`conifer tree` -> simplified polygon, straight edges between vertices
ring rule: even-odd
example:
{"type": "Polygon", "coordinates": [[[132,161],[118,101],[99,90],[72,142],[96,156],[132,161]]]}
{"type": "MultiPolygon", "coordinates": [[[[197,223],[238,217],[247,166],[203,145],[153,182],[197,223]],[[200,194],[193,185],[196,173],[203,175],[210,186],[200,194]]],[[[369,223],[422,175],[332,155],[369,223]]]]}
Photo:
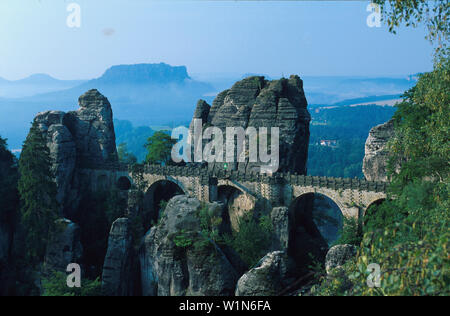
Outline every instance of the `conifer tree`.
{"type": "Polygon", "coordinates": [[[0,137],[0,221],[6,222],[9,221],[14,214],[16,210],[17,204],[17,161],[13,154],[7,149],[7,145],[6,140],[0,137]]]}
{"type": "Polygon", "coordinates": [[[19,163],[19,176],[18,187],[21,203],[20,212],[22,229],[26,235],[25,248],[26,253],[25,256],[30,263],[35,264],[39,263],[43,259],[48,241],[56,228],[55,223],[58,214],[58,204],[56,200],[56,185],[52,177],[51,166],[50,153],[43,136],[36,123],[34,122],[24,143],[19,163]]]}

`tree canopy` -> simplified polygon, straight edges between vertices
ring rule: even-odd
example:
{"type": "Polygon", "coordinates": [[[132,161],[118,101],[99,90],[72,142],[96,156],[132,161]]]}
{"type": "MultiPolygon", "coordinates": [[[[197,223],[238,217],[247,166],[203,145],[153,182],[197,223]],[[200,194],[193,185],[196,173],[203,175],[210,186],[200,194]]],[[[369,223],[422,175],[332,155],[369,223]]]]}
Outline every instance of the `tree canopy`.
{"type": "Polygon", "coordinates": [[[145,145],[148,151],[145,162],[151,164],[172,164],[173,162],[171,158],[171,151],[173,146],[176,142],[176,140],[172,139],[171,136],[164,132],[158,131],[148,138],[147,142],[145,145]]]}
{"type": "Polygon", "coordinates": [[[322,295],[449,295],[450,265],[448,254],[448,246],[450,237],[449,168],[449,139],[450,123],[448,115],[450,90],[449,61],[443,63],[437,64],[433,72],[422,75],[414,88],[406,92],[404,102],[399,104],[395,117],[395,137],[389,146],[390,154],[389,173],[392,179],[386,201],[367,210],[364,220],[363,236],[357,257],[344,265],[345,277],[340,275],[326,279],[313,293],[322,295]],[[371,263],[377,263],[381,269],[381,282],[380,287],[369,288],[366,283],[368,275],[367,270],[371,263]]]}
{"type": "Polygon", "coordinates": [[[402,189],[410,180],[428,178],[434,180],[443,181],[448,178],[449,170],[450,144],[450,120],[449,116],[450,110],[450,62],[448,58],[436,65],[434,71],[422,75],[414,88],[406,92],[404,96],[404,102],[400,103],[394,116],[397,136],[390,145],[391,159],[389,168],[392,173],[398,173],[394,180],[402,189]],[[397,165],[401,165],[400,171],[395,170],[397,165]]]}
{"type": "Polygon", "coordinates": [[[1,205],[0,214],[0,221],[7,221],[14,213],[17,207],[18,200],[17,189],[17,177],[18,179],[17,170],[17,163],[16,159],[12,153],[7,149],[6,139],[0,138],[0,207],[1,205]]]}
{"type": "Polygon", "coordinates": [[[18,188],[20,196],[21,205],[20,209],[22,229],[26,235],[26,257],[32,263],[38,263],[43,259],[48,241],[51,237],[51,233],[55,231],[56,227],[55,221],[58,215],[58,204],[56,198],[56,186],[51,169],[50,153],[42,133],[39,129],[36,122],[34,122],[26,139],[23,146],[19,162],[19,175],[18,188]]]}
{"type": "Polygon", "coordinates": [[[383,20],[387,23],[390,32],[396,33],[396,29],[401,25],[416,27],[421,24],[425,24],[428,29],[427,39],[438,45],[438,50],[443,50],[448,49],[448,44],[450,29],[450,4],[449,0],[430,1],[428,0],[374,0],[373,2],[380,5],[383,20]]]}
{"type": "Polygon", "coordinates": [[[321,284],[313,288],[312,293],[320,295],[450,295],[450,261],[448,247],[450,236],[449,170],[450,144],[449,138],[450,126],[450,64],[448,52],[449,16],[449,1],[399,0],[375,0],[381,7],[384,19],[393,33],[400,24],[415,26],[424,22],[428,28],[430,41],[438,43],[434,68],[432,72],[420,75],[416,86],[404,93],[404,101],[398,105],[394,116],[395,128],[395,136],[389,143],[389,160],[388,173],[391,180],[387,200],[377,206],[373,206],[366,211],[363,229],[364,234],[356,258],[347,262],[339,273],[323,278],[321,284]],[[372,262],[380,266],[380,287],[369,287],[366,283],[372,262]]]}

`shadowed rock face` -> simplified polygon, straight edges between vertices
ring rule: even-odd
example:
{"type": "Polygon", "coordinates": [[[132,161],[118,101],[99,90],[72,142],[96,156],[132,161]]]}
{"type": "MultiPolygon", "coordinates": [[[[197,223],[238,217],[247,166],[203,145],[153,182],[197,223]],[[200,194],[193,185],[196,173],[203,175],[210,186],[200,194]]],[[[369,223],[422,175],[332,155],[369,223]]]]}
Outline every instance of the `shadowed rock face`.
{"type": "Polygon", "coordinates": [[[79,98],[80,110],[67,113],[59,111],[49,111],[40,113],[34,118],[46,138],[52,162],[52,169],[54,173],[57,186],[57,199],[63,210],[69,205],[73,210],[79,197],[79,185],[77,179],[78,172],[81,168],[99,166],[109,162],[118,162],[111,106],[108,100],[96,90],[90,90],[79,98]],[[71,196],[68,202],[69,194],[71,196]]]}
{"type": "Polygon", "coordinates": [[[101,164],[107,162],[117,162],[118,160],[116,149],[115,136],[113,122],[113,116],[111,106],[107,98],[94,89],[87,92],[79,97],[79,110],[74,112],[69,112],[65,117],[65,122],[74,137],[77,151],[77,163],[81,166],[89,166],[101,164]]]}
{"type": "Polygon", "coordinates": [[[386,169],[388,161],[388,152],[387,147],[388,141],[394,137],[394,123],[392,119],[390,121],[372,128],[366,141],[365,146],[365,156],[363,162],[363,172],[366,179],[370,181],[388,181],[387,176],[386,169]]]}
{"type": "Polygon", "coordinates": [[[133,250],[132,239],[131,225],[128,218],[118,218],[112,225],[108,241],[108,246],[103,268],[102,281],[102,289],[104,294],[108,296],[129,296],[135,294],[133,291],[135,287],[136,277],[138,270],[136,256],[133,250]]]}
{"type": "Polygon", "coordinates": [[[268,254],[261,259],[256,266],[242,276],[238,281],[235,293],[236,296],[275,296],[280,294],[285,289],[294,282],[297,276],[294,262],[289,258],[285,252],[279,251],[268,253],[268,254]]]}
{"type": "MultiPolygon", "coordinates": [[[[234,84],[232,88],[219,93],[210,107],[205,101],[199,101],[193,119],[202,119],[204,130],[208,126],[214,126],[220,128],[225,136],[226,127],[253,127],[258,128],[266,126],[270,132],[270,127],[280,127],[280,163],[278,171],[290,171],[305,174],[309,139],[309,129],[310,115],[307,109],[307,102],[303,89],[303,81],[297,76],[291,76],[290,78],[271,81],[266,80],[262,77],[249,77],[234,84]]],[[[243,171],[259,171],[260,163],[252,163],[247,161],[229,165],[229,169],[237,169],[243,171]]],[[[210,164],[210,168],[223,168],[223,163],[210,164]]]]}
{"type": "Polygon", "coordinates": [[[52,271],[65,271],[68,264],[80,262],[82,256],[83,250],[81,243],[80,227],[76,224],[66,219],[57,220],[58,225],[61,229],[51,240],[48,245],[44,262],[44,272],[49,273],[52,271]]]}
{"type": "Polygon", "coordinates": [[[337,245],[331,248],[328,252],[326,256],[325,263],[326,270],[328,275],[333,269],[337,269],[339,268],[352,258],[356,256],[358,247],[348,244],[342,245],[337,245]]]}
{"type": "MultiPolygon", "coordinates": [[[[238,278],[238,274],[222,251],[212,240],[201,238],[199,234],[201,227],[198,213],[202,205],[197,199],[179,195],[170,200],[158,225],[151,228],[144,238],[140,253],[142,292],[143,296],[223,296],[229,296],[233,294],[238,278]],[[175,242],[178,237],[193,244],[185,248],[175,242]],[[199,248],[195,244],[202,240],[205,244],[199,248]]],[[[223,211],[223,205],[216,203],[208,203],[203,206],[208,207],[211,212],[219,214],[223,211]]]]}

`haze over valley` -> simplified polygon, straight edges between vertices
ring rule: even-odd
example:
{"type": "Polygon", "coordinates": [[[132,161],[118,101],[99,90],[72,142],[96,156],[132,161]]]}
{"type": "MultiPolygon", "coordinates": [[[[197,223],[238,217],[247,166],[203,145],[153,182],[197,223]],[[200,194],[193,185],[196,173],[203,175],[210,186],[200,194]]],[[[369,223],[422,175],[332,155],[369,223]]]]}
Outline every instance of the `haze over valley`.
{"type": "MultiPolygon", "coordinates": [[[[108,68],[101,77],[89,80],[60,80],[42,74],[15,81],[0,79],[0,134],[8,138],[9,148],[16,150],[20,149],[29,127],[30,122],[37,113],[51,109],[67,111],[76,109],[78,96],[95,87],[111,101],[115,119],[128,121],[136,127],[166,126],[170,127],[186,124],[191,118],[198,99],[204,99],[210,104],[218,92],[231,88],[233,83],[247,76],[256,75],[249,73],[223,76],[218,78],[215,74],[190,76],[186,66],[172,66],[164,63],[153,64],[119,65],[108,68]]],[[[382,106],[384,101],[398,99],[401,94],[416,83],[414,77],[406,75],[402,78],[338,77],[329,77],[307,76],[303,77],[305,92],[310,108],[342,106],[360,103],[377,103],[382,106]]]]}

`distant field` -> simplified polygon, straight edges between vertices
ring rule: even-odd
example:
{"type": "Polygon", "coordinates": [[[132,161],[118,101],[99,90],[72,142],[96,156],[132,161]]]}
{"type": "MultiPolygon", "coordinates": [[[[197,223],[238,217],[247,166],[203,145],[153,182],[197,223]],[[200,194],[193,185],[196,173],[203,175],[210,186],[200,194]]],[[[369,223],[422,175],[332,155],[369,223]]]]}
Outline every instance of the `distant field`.
{"type": "Polygon", "coordinates": [[[347,105],[353,107],[358,106],[374,105],[385,106],[394,106],[397,104],[402,102],[404,100],[402,99],[391,99],[391,100],[373,101],[371,102],[361,103],[349,105],[347,105]]]}
{"type": "Polygon", "coordinates": [[[341,108],[346,107],[370,106],[372,105],[381,106],[394,106],[404,100],[397,98],[397,99],[383,100],[377,101],[373,101],[362,103],[358,103],[346,105],[335,105],[319,107],[316,109],[316,112],[325,109],[341,108]]]}

